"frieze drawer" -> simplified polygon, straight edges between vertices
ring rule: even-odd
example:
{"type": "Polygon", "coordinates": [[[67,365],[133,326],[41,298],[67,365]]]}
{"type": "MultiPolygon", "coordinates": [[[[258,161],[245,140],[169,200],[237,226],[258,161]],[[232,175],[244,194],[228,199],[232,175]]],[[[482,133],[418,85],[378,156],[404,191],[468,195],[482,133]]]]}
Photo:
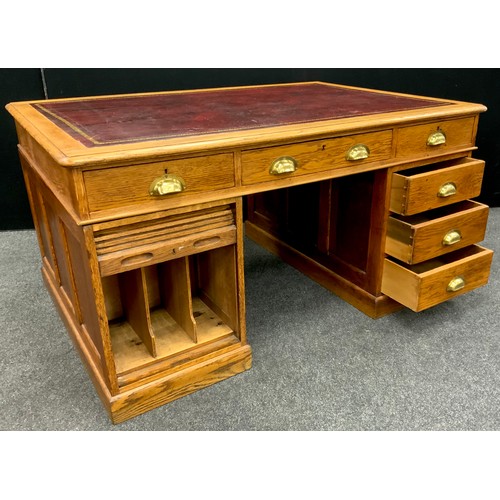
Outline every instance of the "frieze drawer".
{"type": "Polygon", "coordinates": [[[84,179],[89,210],[91,212],[147,203],[155,203],[162,206],[170,200],[193,196],[209,191],[214,191],[234,187],[235,183],[233,160],[233,154],[219,154],[198,157],[169,160],[146,164],[84,171],[84,179]]]}
{"type": "Polygon", "coordinates": [[[396,148],[396,157],[402,157],[433,156],[452,152],[454,150],[458,150],[470,148],[474,147],[474,142],[476,126],[476,122],[474,117],[443,121],[401,128],[398,132],[396,148]]]}
{"type": "Polygon", "coordinates": [[[247,185],[269,181],[274,181],[280,178],[295,177],[346,167],[350,167],[390,159],[392,152],[392,130],[376,132],[314,141],[309,141],[293,144],[246,151],[242,151],[242,184],[247,185]]]}

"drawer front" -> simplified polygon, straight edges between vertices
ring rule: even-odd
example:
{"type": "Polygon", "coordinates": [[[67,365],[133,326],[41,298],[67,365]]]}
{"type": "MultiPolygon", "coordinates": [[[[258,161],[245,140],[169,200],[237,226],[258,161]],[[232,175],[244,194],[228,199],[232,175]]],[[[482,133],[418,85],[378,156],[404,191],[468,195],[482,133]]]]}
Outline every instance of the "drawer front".
{"type": "Polygon", "coordinates": [[[392,130],[314,141],[247,151],[242,151],[242,184],[247,185],[275,180],[282,178],[300,176],[345,167],[354,166],[389,159],[392,154],[392,130]],[[277,161],[283,158],[293,159],[293,162],[282,163],[281,168],[277,161]],[[349,151],[352,159],[347,159],[349,151]]]}
{"type": "Polygon", "coordinates": [[[382,292],[396,301],[417,312],[468,292],[487,283],[491,266],[493,251],[477,246],[469,246],[469,247],[447,254],[437,259],[433,259],[413,266],[406,266],[389,259],[385,259],[382,283],[382,292]]]}
{"type": "Polygon", "coordinates": [[[236,228],[233,210],[227,205],[218,207],[198,210],[184,214],[166,216],[147,221],[120,224],[116,227],[95,231],[94,236],[100,270],[102,277],[134,269],[236,243],[236,228]]]}
{"type": "Polygon", "coordinates": [[[474,146],[475,130],[476,122],[474,117],[438,122],[401,128],[398,132],[396,148],[396,157],[422,156],[427,156],[438,155],[456,150],[474,146]]]}
{"type": "Polygon", "coordinates": [[[233,154],[220,154],[209,156],[165,161],[147,164],[87,171],[83,173],[86,192],[90,212],[109,209],[155,201],[161,201],[194,195],[199,193],[233,187],[235,182],[233,159],[233,154]],[[160,180],[156,196],[149,193],[155,180],[160,180]],[[183,182],[177,183],[180,177],[183,182]]]}
{"type": "Polygon", "coordinates": [[[386,245],[386,253],[406,263],[415,264],[453,251],[484,240],[489,208],[485,205],[471,201],[465,201],[444,208],[408,217],[400,216],[390,216],[388,222],[386,245]]]}
{"type": "Polygon", "coordinates": [[[444,206],[478,196],[481,190],[484,167],[484,161],[465,158],[457,161],[445,162],[426,168],[393,173],[391,193],[390,210],[396,213],[404,215],[410,215],[444,206]]]}

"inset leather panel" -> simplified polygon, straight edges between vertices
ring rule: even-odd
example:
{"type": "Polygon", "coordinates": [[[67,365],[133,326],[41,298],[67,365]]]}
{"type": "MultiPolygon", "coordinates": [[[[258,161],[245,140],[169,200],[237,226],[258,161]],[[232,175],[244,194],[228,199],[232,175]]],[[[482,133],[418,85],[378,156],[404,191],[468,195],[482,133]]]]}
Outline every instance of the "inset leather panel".
{"type": "Polygon", "coordinates": [[[191,92],[142,94],[134,96],[114,96],[103,98],[92,98],[31,104],[39,111],[78,141],[88,147],[139,142],[186,136],[190,136],[295,124],[446,105],[449,103],[412,97],[388,94],[359,89],[344,88],[318,83],[306,83],[297,85],[282,85],[247,87],[191,92]]]}

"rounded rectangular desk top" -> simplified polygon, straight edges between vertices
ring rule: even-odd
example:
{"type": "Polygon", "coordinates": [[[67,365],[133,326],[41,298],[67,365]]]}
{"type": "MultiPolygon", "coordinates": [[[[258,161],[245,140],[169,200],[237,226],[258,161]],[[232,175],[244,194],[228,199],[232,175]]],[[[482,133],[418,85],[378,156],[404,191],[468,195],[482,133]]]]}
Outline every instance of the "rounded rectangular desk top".
{"type": "Polygon", "coordinates": [[[60,163],[67,166],[77,166],[83,164],[101,164],[127,158],[154,158],[161,154],[174,154],[204,150],[255,145],[366,129],[370,127],[452,116],[474,114],[486,110],[484,106],[467,103],[342,86],[319,82],[168,92],[106,96],[11,103],[6,107],[19,123],[60,163]]]}

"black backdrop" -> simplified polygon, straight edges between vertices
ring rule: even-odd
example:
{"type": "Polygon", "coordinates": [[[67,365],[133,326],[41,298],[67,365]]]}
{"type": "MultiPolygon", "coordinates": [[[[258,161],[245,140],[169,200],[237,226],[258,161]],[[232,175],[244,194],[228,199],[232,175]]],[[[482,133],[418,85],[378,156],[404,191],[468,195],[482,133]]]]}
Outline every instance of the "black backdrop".
{"type": "Polygon", "coordinates": [[[0,166],[1,170],[0,191],[0,230],[33,228],[32,221],[16,149],[17,142],[13,120],[3,107],[11,101],[123,93],[174,90],[315,80],[435,97],[446,98],[480,103],[488,106],[488,111],[481,115],[477,140],[478,151],[473,155],[487,162],[480,200],[492,206],[500,206],[500,69],[323,69],[183,69],[44,69],[17,69],[0,69],[0,166]]]}

